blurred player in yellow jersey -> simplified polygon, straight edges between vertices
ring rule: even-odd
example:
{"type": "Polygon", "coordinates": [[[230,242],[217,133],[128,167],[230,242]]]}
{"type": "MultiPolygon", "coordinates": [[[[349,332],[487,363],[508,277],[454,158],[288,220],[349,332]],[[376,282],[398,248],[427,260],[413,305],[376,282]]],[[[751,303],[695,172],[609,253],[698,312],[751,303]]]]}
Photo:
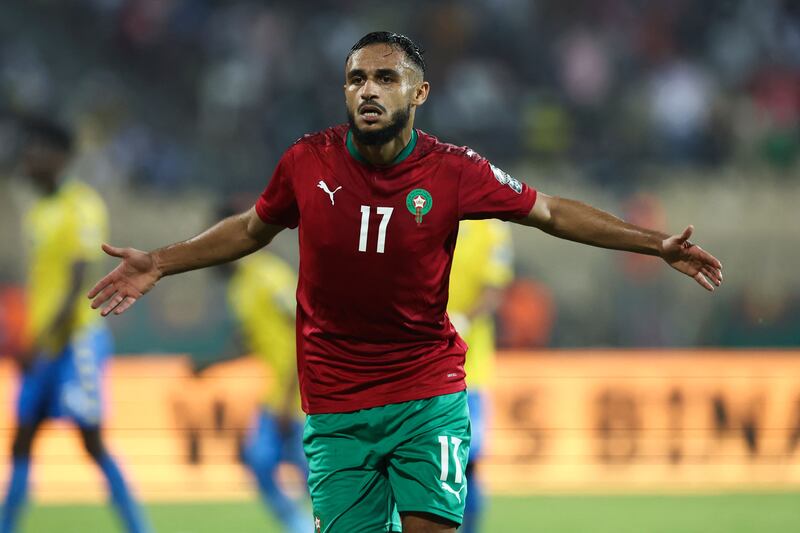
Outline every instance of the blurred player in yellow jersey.
{"type": "Polygon", "coordinates": [[[103,260],[97,248],[108,236],[107,212],[103,201],[93,189],[79,181],[62,179],[72,152],[72,139],[68,131],[48,121],[32,120],[26,124],[26,138],[22,162],[23,171],[33,182],[41,197],[25,217],[23,226],[30,249],[27,291],[26,350],[17,358],[23,373],[17,408],[17,425],[12,448],[13,468],[0,523],[2,533],[14,532],[27,496],[31,449],[34,438],[42,423],[49,418],[69,418],[78,428],[87,452],[102,471],[108,483],[112,501],[127,531],[133,533],[149,531],[140,509],[128,489],[120,470],[105,448],[101,435],[102,410],[101,381],[104,364],[111,351],[111,335],[83,299],[87,280],[94,276],[92,266],[103,260]]]}
{"type": "Polygon", "coordinates": [[[294,463],[307,478],[307,465],[302,445],[303,423],[296,369],[295,296],[297,278],[293,269],[281,259],[267,252],[261,252],[249,256],[232,265],[219,268],[234,268],[228,290],[228,300],[248,348],[270,368],[273,376],[272,385],[267,392],[245,446],[243,456],[245,463],[255,476],[261,497],[282,524],[286,532],[301,533],[313,531],[310,512],[291,499],[276,482],[277,466],[282,462],[294,463]]]}
{"type": "Polygon", "coordinates": [[[468,466],[466,471],[468,490],[464,517],[460,531],[471,533],[477,532],[483,501],[480,480],[475,477],[475,467],[481,455],[485,433],[486,400],[485,391],[492,378],[495,346],[494,326],[492,314],[498,307],[503,290],[513,279],[510,227],[497,220],[469,220],[460,222],[458,240],[451,272],[448,311],[451,320],[469,346],[465,365],[472,436],[468,466]]]}

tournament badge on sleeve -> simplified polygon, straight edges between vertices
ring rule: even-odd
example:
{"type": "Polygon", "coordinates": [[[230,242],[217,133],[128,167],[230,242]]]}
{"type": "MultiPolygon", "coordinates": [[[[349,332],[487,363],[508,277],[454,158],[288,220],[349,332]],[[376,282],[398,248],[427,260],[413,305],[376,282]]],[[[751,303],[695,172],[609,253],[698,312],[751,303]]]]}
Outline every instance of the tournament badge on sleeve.
{"type": "Polygon", "coordinates": [[[428,213],[429,213],[432,207],[432,198],[429,192],[424,189],[414,189],[406,196],[406,204],[407,208],[415,217],[417,224],[421,224],[423,219],[422,217],[428,213]]]}

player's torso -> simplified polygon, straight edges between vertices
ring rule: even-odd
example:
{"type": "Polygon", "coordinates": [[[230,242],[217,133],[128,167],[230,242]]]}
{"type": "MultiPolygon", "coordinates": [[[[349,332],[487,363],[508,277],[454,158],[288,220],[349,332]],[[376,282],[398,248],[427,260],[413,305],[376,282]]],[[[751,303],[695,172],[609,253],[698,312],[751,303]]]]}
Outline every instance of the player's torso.
{"type": "MultiPolygon", "coordinates": [[[[479,302],[486,287],[500,287],[510,280],[511,274],[510,239],[507,228],[503,227],[503,223],[495,220],[470,220],[461,223],[458,243],[455,251],[451,276],[451,288],[448,308],[449,312],[469,315],[479,302]]],[[[487,313],[473,317],[468,330],[460,332],[469,347],[465,368],[467,375],[467,383],[472,388],[478,388],[488,384],[492,372],[495,341],[493,317],[487,313]]]]}
{"type": "Polygon", "coordinates": [[[296,379],[294,314],[295,302],[296,276],[290,266],[272,254],[260,252],[239,260],[236,266],[236,271],[228,286],[228,301],[246,339],[248,349],[269,367],[271,378],[262,400],[263,405],[272,412],[279,412],[285,399],[287,386],[292,389],[298,415],[300,411],[299,392],[296,379]]]}
{"type": "Polygon", "coordinates": [[[451,276],[451,291],[448,309],[454,312],[469,313],[476,304],[479,298],[484,285],[484,279],[483,270],[488,257],[492,252],[492,243],[487,226],[494,221],[477,220],[479,221],[465,221],[460,225],[458,244],[455,251],[451,276]]]}
{"type": "MultiPolygon", "coordinates": [[[[38,200],[27,215],[24,228],[29,249],[28,288],[29,328],[35,334],[47,324],[59,307],[69,287],[74,262],[82,255],[80,248],[89,240],[95,243],[99,255],[99,247],[107,232],[104,208],[91,190],[80,184],[66,183],[56,195],[38,200]]],[[[94,321],[96,317],[88,306],[76,305],[75,321],[80,325],[94,321]]]]}
{"type": "Polygon", "coordinates": [[[67,199],[58,194],[54,197],[39,200],[28,214],[25,226],[26,237],[29,247],[29,258],[27,294],[28,304],[28,319],[27,324],[30,335],[37,337],[56,312],[67,291],[70,277],[70,266],[73,260],[73,250],[69,249],[70,233],[75,230],[74,215],[69,208],[67,199]]]}
{"type": "Polygon", "coordinates": [[[315,319],[335,328],[337,324],[358,323],[366,338],[387,340],[410,328],[423,335],[441,330],[447,291],[446,281],[458,225],[457,174],[445,167],[433,154],[385,168],[376,168],[357,161],[341,147],[319,148],[317,157],[305,156],[296,169],[295,189],[300,215],[301,276],[299,302],[313,307],[315,319]]]}
{"type": "Polygon", "coordinates": [[[64,262],[65,254],[69,255],[70,250],[65,249],[65,237],[74,227],[73,216],[63,198],[56,197],[39,200],[29,212],[25,223],[25,232],[31,260],[29,271],[33,274],[42,269],[49,269],[56,270],[56,266],[64,262]]]}
{"type": "Polygon", "coordinates": [[[290,267],[275,257],[263,252],[259,252],[243,259],[238,262],[236,271],[228,286],[228,298],[229,304],[246,338],[248,348],[264,359],[270,366],[293,367],[295,348],[294,311],[294,295],[297,283],[296,277],[290,267]]]}

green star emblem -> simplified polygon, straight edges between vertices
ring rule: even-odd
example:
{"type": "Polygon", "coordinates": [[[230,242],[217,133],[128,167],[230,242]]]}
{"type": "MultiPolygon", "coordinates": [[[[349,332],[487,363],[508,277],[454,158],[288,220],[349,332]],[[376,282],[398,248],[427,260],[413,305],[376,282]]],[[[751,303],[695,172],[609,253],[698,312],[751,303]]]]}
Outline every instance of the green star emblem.
{"type": "Polygon", "coordinates": [[[415,217],[417,224],[421,224],[423,216],[430,212],[433,203],[431,194],[425,189],[418,188],[409,192],[406,198],[406,207],[415,217]]]}

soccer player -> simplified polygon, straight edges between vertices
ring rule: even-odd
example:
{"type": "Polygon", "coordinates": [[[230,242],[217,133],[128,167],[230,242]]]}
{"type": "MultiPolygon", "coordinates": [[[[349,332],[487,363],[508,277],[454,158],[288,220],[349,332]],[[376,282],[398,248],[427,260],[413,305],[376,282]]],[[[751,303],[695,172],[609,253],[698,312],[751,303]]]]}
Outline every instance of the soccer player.
{"type": "Polygon", "coordinates": [[[104,258],[96,249],[107,237],[107,213],[103,201],[93,189],[78,180],[62,180],[72,152],[72,139],[68,130],[47,121],[33,120],[28,125],[22,164],[25,173],[33,181],[41,197],[24,219],[24,231],[32,247],[27,290],[28,310],[26,338],[29,343],[28,349],[19,357],[22,379],[17,408],[17,425],[12,447],[13,467],[0,523],[0,533],[16,532],[18,519],[27,496],[32,444],[38,430],[47,418],[64,417],[74,422],[79,430],[86,450],[106,478],[114,505],[127,531],[131,533],[150,531],[117,465],[106,449],[101,436],[102,411],[101,384],[103,366],[110,353],[112,340],[104,324],[79,298],[86,289],[89,269],[104,258]]]}
{"type": "Polygon", "coordinates": [[[486,389],[493,373],[495,342],[493,313],[499,305],[503,289],[513,280],[511,232],[508,225],[496,220],[469,220],[461,223],[450,278],[450,291],[448,314],[452,323],[469,347],[465,367],[467,383],[467,399],[471,423],[471,437],[468,462],[465,473],[468,488],[461,532],[474,533],[479,530],[479,521],[483,505],[483,493],[479,478],[475,473],[478,460],[482,454],[486,425],[486,389]]]}
{"type": "Polygon", "coordinates": [[[308,514],[284,492],[275,480],[280,462],[292,463],[307,477],[307,464],[303,451],[300,401],[295,364],[295,313],[296,305],[294,293],[297,283],[297,276],[288,264],[273,254],[262,252],[253,254],[236,263],[228,288],[228,300],[249,349],[271,369],[273,377],[272,384],[265,397],[243,451],[244,462],[255,477],[260,495],[288,533],[306,533],[313,530],[308,514]]]}
{"type": "Polygon", "coordinates": [[[355,43],[345,61],[344,95],[349,122],[300,139],[284,153],[262,195],[250,210],[223,220],[194,238],[149,252],[103,245],[105,252],[123,261],[88,292],[94,308],[102,307],[101,315],[123,313],[165,276],[238,259],[265,246],[284,228],[299,228],[300,271],[297,292],[297,364],[303,410],[307,413],[303,440],[310,470],[309,481],[316,530],[331,533],[399,530],[394,510],[398,512],[404,533],[453,532],[462,520],[466,487],[464,475],[470,439],[464,368],[466,347],[447,317],[448,277],[460,219],[498,218],[537,228],[558,237],[596,246],[656,255],[709,291],[721,283],[721,262],[689,241],[692,227],[672,236],[632,225],[584,203],[543,194],[506,174],[470,149],[454,146],[413,128],[416,110],[427,100],[430,89],[421,50],[405,36],[374,31],[355,43]]]}

